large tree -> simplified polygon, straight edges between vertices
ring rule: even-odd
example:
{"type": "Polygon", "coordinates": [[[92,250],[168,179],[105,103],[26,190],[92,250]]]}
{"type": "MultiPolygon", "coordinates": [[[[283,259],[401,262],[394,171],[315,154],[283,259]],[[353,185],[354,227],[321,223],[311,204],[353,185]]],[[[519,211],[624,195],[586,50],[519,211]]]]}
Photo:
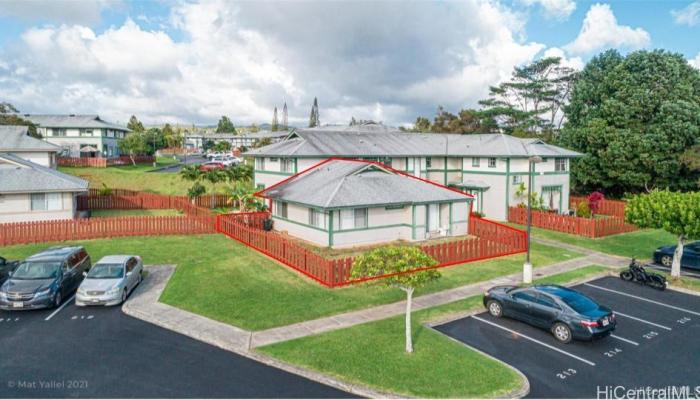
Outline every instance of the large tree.
{"type": "Polygon", "coordinates": [[[41,136],[36,129],[36,125],[29,121],[22,118],[18,115],[19,111],[11,104],[7,102],[0,102],[0,125],[19,125],[28,127],[29,135],[36,138],[41,138],[41,136]]]}
{"type": "Polygon", "coordinates": [[[127,124],[127,128],[135,132],[143,132],[145,129],[143,125],[137,118],[135,115],[132,115],[129,120],[127,124]]]}
{"type": "Polygon", "coordinates": [[[125,153],[129,155],[131,159],[133,165],[136,165],[135,161],[134,156],[141,155],[150,154],[151,149],[151,145],[147,142],[147,138],[144,132],[132,132],[122,139],[118,140],[118,145],[122,153],[125,153]]]}
{"type": "Polygon", "coordinates": [[[565,109],[567,120],[560,139],[561,145],[585,153],[584,157],[572,163],[573,182],[580,192],[601,189],[616,196],[628,192],[636,193],[654,188],[669,188],[673,190],[687,190],[697,188],[698,171],[694,171],[683,162],[681,154],[695,143],[700,134],[700,72],[690,66],[682,55],[659,50],[634,52],[624,57],[612,49],[593,58],[583,70],[573,90],[570,103],[565,109]]]}
{"type": "Polygon", "coordinates": [[[320,125],[318,103],[317,99],[315,96],[311,111],[309,121],[309,128],[321,126],[320,125]]]}
{"type": "Polygon", "coordinates": [[[226,116],[222,116],[218,122],[216,130],[216,133],[228,133],[237,134],[236,129],[234,125],[230,119],[226,116]]]}
{"type": "Polygon", "coordinates": [[[402,289],[406,294],[405,332],[406,336],[406,353],[413,353],[413,348],[411,330],[412,297],[415,289],[435,280],[441,276],[440,272],[434,269],[426,269],[414,272],[409,272],[420,268],[431,267],[438,264],[436,260],[429,256],[418,247],[414,246],[384,246],[364,253],[355,259],[352,266],[351,277],[357,279],[386,275],[390,276],[378,280],[377,283],[390,287],[402,289]]]}
{"type": "Polygon", "coordinates": [[[649,193],[636,195],[629,199],[625,212],[626,220],[643,228],[651,228],[662,229],[677,236],[678,240],[672,263],[671,273],[672,277],[680,277],[681,259],[686,238],[700,238],[700,192],[690,192],[686,193],[655,190],[649,193]]]}

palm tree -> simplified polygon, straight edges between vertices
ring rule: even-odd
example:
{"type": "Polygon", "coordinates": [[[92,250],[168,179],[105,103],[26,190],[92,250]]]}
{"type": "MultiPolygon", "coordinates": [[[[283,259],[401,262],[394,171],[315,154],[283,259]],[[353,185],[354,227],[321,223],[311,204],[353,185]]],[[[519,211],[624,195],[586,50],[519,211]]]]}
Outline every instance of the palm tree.
{"type": "Polygon", "coordinates": [[[196,197],[197,197],[204,193],[205,190],[200,182],[202,181],[203,174],[198,165],[187,165],[182,168],[179,173],[180,177],[185,180],[194,183],[188,190],[188,197],[194,205],[196,197]]]}
{"type": "Polygon", "coordinates": [[[207,181],[212,184],[211,203],[213,209],[215,199],[216,189],[217,184],[224,181],[228,178],[227,174],[224,170],[220,169],[211,169],[203,173],[203,178],[207,181]]]}
{"type": "Polygon", "coordinates": [[[245,164],[240,164],[226,168],[227,179],[231,182],[250,182],[253,178],[253,170],[252,166],[245,164]]]}

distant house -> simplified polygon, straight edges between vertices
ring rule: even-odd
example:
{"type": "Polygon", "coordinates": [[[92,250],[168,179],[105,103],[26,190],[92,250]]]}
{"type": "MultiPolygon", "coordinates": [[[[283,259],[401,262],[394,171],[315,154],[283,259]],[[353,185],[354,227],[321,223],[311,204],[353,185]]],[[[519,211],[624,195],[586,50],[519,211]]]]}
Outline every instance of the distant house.
{"type": "Polygon", "coordinates": [[[366,124],[340,127],[335,126],[296,130],[277,143],[247,151],[244,156],[255,158],[254,182],[259,189],[269,187],[329,157],[351,158],[377,161],[414,176],[458,189],[475,196],[474,211],[496,220],[506,220],[509,207],[526,201],[527,196],[519,192],[528,185],[529,157],[538,156],[543,160],[537,164],[533,179],[533,191],[543,198],[545,207],[561,212],[568,211],[570,180],[570,159],[582,156],[580,153],[546,143],[537,138],[519,138],[504,134],[470,134],[466,135],[433,133],[425,134],[403,132],[380,124],[366,124]]]}
{"type": "Polygon", "coordinates": [[[215,143],[222,142],[228,142],[234,147],[250,147],[254,145],[258,142],[265,139],[269,139],[271,143],[275,143],[283,139],[291,132],[283,129],[282,131],[261,131],[253,133],[240,134],[214,133],[188,133],[186,136],[186,146],[191,148],[202,149],[207,141],[211,141],[215,143]]]}
{"type": "Polygon", "coordinates": [[[271,202],[275,231],[285,231],[291,235],[324,247],[349,247],[374,244],[398,240],[415,241],[438,237],[465,235],[468,231],[472,196],[460,192],[435,183],[425,181],[371,161],[329,159],[258,193],[271,202]]]}
{"type": "Polygon", "coordinates": [[[118,145],[118,140],[124,137],[131,131],[125,127],[105,121],[97,115],[79,115],[75,114],[63,115],[23,114],[19,116],[37,125],[37,130],[42,136],[45,141],[60,146],[64,155],[72,157],[113,157],[121,154],[118,145]]]}
{"type": "Polygon", "coordinates": [[[55,170],[55,154],[61,148],[29,136],[25,126],[0,126],[0,223],[46,220],[69,219],[76,217],[76,196],[88,190],[88,181],[55,170]]]}

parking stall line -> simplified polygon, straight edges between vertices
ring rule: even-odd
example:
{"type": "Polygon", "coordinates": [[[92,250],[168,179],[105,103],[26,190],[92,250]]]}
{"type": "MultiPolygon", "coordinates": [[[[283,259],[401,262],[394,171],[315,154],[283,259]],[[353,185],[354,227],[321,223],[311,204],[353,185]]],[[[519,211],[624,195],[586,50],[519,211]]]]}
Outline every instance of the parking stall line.
{"type": "Polygon", "coordinates": [[[591,366],[595,366],[596,364],[590,361],[578,356],[557,348],[533,338],[516,331],[509,328],[504,327],[498,324],[488,321],[477,316],[474,315],[470,317],[479,321],[495,327],[502,330],[509,332],[543,346],[560,353],[568,356],[575,359],[587,364],[591,366]]]}
{"type": "Polygon", "coordinates": [[[673,309],[687,313],[695,315],[700,316],[700,312],[698,312],[675,306],[637,296],[627,293],[599,286],[587,283],[584,283],[584,285],[595,288],[601,290],[610,292],[629,297],[655,304],[665,307],[673,309]]]}
{"type": "Polygon", "coordinates": [[[621,341],[629,343],[636,346],[639,346],[639,343],[619,336],[612,334],[610,336],[621,341]]]}
{"type": "Polygon", "coordinates": [[[669,327],[659,324],[652,322],[636,317],[626,314],[620,312],[616,310],[614,310],[615,315],[617,315],[630,319],[634,320],[663,329],[670,331],[673,329],[669,327]]]}
{"type": "Polygon", "coordinates": [[[45,321],[47,321],[49,320],[58,313],[66,306],[72,301],[74,300],[75,296],[74,294],[73,296],[66,301],[57,309],[46,318],[45,317],[45,321]]]}

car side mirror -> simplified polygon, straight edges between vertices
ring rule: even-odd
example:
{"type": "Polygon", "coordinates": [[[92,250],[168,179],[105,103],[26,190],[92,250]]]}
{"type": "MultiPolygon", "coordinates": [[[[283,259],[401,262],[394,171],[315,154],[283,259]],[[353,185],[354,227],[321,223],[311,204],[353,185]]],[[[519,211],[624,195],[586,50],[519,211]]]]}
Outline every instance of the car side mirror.
{"type": "Polygon", "coordinates": [[[126,275],[127,277],[132,275],[132,271],[130,271],[126,273],[126,275]]]}
{"type": "Polygon", "coordinates": [[[87,277],[87,272],[83,271],[85,272],[82,272],[83,277],[87,277]]]}

